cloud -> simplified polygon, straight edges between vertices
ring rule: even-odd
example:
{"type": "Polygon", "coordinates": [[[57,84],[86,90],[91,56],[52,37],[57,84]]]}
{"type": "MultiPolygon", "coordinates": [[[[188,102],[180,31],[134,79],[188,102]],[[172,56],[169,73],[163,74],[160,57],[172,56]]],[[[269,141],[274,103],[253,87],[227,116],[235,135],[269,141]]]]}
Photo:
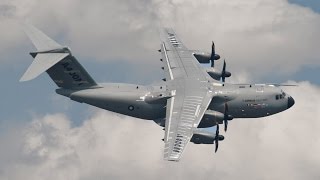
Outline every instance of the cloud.
{"type": "Polygon", "coordinates": [[[0,5],[0,17],[11,17],[15,14],[16,8],[17,7],[7,4],[2,4],[4,5],[0,5]]]}
{"type": "Polygon", "coordinates": [[[5,133],[1,135],[0,143],[6,145],[0,155],[0,179],[71,179],[183,179],[206,179],[210,178],[229,179],[318,179],[320,175],[318,171],[320,160],[318,153],[320,149],[318,131],[320,124],[320,109],[318,109],[320,88],[307,82],[300,82],[298,87],[285,89],[296,99],[296,105],[291,109],[279,114],[265,118],[255,119],[237,119],[231,122],[225,140],[220,145],[219,153],[215,154],[213,145],[199,145],[189,144],[183,157],[179,163],[167,162],[162,159],[163,143],[163,130],[151,121],[145,121],[116,114],[101,110],[95,110],[92,114],[81,126],[71,127],[71,120],[63,114],[51,114],[40,116],[35,116],[32,121],[23,125],[14,125],[5,133]]]}
{"type": "MultiPolygon", "coordinates": [[[[319,87],[306,82],[301,82],[299,87],[286,89],[296,99],[296,104],[292,109],[274,116],[257,120],[238,119],[231,122],[224,142],[222,142],[218,154],[213,154],[214,146],[189,144],[181,162],[175,163],[162,161],[163,141],[163,131],[153,123],[113,114],[100,110],[83,119],[84,123],[76,127],[72,127],[73,121],[64,114],[54,114],[40,115],[28,120],[24,119],[13,124],[0,122],[1,127],[0,138],[0,179],[129,179],[236,179],[319,179],[318,168],[320,164],[318,131],[320,115],[319,108],[319,87]]],[[[121,60],[150,67],[148,71],[138,71],[150,75],[159,64],[154,63],[160,56],[155,50],[159,48],[159,40],[157,30],[158,22],[174,27],[181,38],[190,49],[198,49],[209,50],[211,40],[215,40],[219,55],[227,58],[228,68],[233,73],[235,81],[259,78],[263,76],[277,73],[290,74],[305,65],[319,66],[318,56],[320,26],[319,15],[306,8],[290,4],[286,0],[224,1],[161,0],[119,1],[114,0],[102,1],[94,0],[89,2],[72,0],[68,1],[6,0],[0,3],[0,63],[8,62],[13,66],[19,65],[28,58],[27,52],[31,50],[31,46],[16,23],[14,19],[25,19],[34,24],[59,42],[71,47],[75,56],[81,61],[93,61],[108,62],[121,60]]],[[[132,76],[144,77],[133,73],[132,76]]]]}
{"type": "MultiPolygon", "coordinates": [[[[267,75],[277,69],[279,74],[289,74],[294,72],[305,65],[319,65],[318,58],[320,54],[318,50],[320,39],[320,15],[307,8],[291,4],[284,0],[271,0],[241,1],[233,0],[225,1],[219,0],[213,1],[201,0],[197,1],[187,0],[170,0],[134,1],[100,1],[80,2],[75,0],[67,1],[43,1],[31,0],[27,2],[20,0],[15,0],[2,4],[5,16],[26,19],[31,22],[62,43],[71,47],[75,55],[84,60],[115,61],[120,59],[137,63],[150,65],[151,69],[156,67],[153,60],[159,59],[159,55],[155,50],[159,48],[159,40],[157,30],[159,24],[173,26],[190,49],[201,49],[209,51],[211,40],[216,40],[217,50],[224,59],[226,56],[231,71],[251,71],[256,74],[257,78],[267,75]]],[[[10,26],[1,30],[1,38],[8,39],[0,43],[8,48],[1,48],[7,50],[14,45],[19,47],[19,42],[27,41],[16,30],[12,31],[8,29],[15,29],[10,26]]]]}

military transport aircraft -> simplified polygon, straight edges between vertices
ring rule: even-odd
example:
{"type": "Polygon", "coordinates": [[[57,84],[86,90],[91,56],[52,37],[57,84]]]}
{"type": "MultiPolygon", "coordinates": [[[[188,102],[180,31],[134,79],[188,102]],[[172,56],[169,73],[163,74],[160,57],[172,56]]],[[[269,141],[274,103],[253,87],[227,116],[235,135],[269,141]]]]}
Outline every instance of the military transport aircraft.
{"type": "Polygon", "coordinates": [[[162,83],[146,86],[131,84],[110,83],[106,84],[97,84],[71,53],[68,47],[62,46],[31,25],[25,25],[25,32],[38,50],[29,54],[35,59],[19,81],[27,81],[35,78],[46,71],[58,87],[56,93],[68,97],[72,100],[82,103],[86,103],[106,110],[130,116],[153,121],[164,128],[164,160],[179,161],[187,145],[190,141],[196,144],[215,144],[215,151],[217,151],[219,141],[225,140],[223,136],[219,134],[219,124],[224,124],[224,130],[227,131],[228,121],[237,118],[257,118],[275,114],[290,108],[295,102],[293,98],[280,89],[278,84],[235,84],[225,83],[225,78],[230,77],[231,73],[226,70],[225,60],[221,72],[214,67],[214,62],[221,57],[216,53],[214,42],[212,46],[212,53],[188,50],[183,44],[172,29],[164,28],[161,32],[161,46],[159,50],[165,76],[162,83]],[[211,63],[211,68],[205,68],[199,63],[211,63]],[[204,128],[216,126],[216,130],[209,131],[204,128]]]}

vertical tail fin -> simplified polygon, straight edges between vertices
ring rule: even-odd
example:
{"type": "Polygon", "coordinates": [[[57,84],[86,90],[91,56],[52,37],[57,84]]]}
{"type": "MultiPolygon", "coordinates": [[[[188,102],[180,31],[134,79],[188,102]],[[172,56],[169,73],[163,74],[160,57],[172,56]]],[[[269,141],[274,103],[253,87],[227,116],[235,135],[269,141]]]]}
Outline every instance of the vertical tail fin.
{"type": "Polygon", "coordinates": [[[69,48],[62,46],[50,38],[42,32],[31,25],[25,24],[24,26],[24,30],[37,49],[38,51],[29,53],[34,58],[33,62],[25,73],[19,81],[26,81],[31,80],[35,78],[41,74],[46,71],[54,82],[56,83],[58,87],[69,89],[73,89],[92,88],[97,87],[97,84],[82,66],[71,53],[69,48]]]}

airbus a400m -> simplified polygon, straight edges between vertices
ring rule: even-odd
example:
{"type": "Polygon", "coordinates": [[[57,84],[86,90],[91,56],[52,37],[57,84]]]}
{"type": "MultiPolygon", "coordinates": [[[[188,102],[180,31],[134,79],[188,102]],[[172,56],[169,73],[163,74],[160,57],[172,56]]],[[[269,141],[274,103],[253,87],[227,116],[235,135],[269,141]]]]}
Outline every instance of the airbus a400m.
{"type": "Polygon", "coordinates": [[[221,58],[215,51],[215,46],[213,42],[211,53],[204,53],[187,49],[180,40],[172,29],[164,28],[161,34],[161,45],[160,50],[165,78],[162,83],[145,86],[133,84],[110,83],[106,84],[98,84],[93,79],[74,57],[69,48],[62,46],[31,25],[26,25],[25,31],[38,50],[30,53],[34,60],[20,80],[27,81],[35,78],[44,72],[48,74],[58,87],[55,92],[75,101],[88,104],[117,113],[148,120],[152,120],[164,128],[164,160],[179,161],[188,143],[192,142],[196,144],[214,144],[217,152],[219,141],[225,140],[223,136],[219,134],[219,125],[223,123],[225,132],[227,130],[229,121],[236,118],[256,118],[268,116],[281,112],[290,108],[295,102],[293,98],[280,89],[280,85],[274,84],[228,84],[224,80],[232,74],[226,70],[226,64],[224,60],[222,71],[215,68],[214,63],[221,58]],[[205,68],[199,63],[211,63],[211,68],[205,68]],[[203,128],[212,127],[216,125],[216,131],[209,131],[203,128]]]}

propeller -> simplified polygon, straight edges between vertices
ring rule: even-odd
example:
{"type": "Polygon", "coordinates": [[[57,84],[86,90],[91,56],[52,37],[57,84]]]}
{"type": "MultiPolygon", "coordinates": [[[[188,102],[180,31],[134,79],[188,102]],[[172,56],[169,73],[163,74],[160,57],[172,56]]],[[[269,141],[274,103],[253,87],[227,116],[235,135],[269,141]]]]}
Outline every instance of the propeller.
{"type": "Polygon", "coordinates": [[[228,105],[229,104],[225,103],[225,107],[224,118],[224,131],[226,132],[227,131],[228,123],[229,116],[228,113],[228,105]]]}
{"type": "Polygon", "coordinates": [[[219,124],[217,124],[215,138],[215,154],[217,152],[219,144],[219,124]]]}

